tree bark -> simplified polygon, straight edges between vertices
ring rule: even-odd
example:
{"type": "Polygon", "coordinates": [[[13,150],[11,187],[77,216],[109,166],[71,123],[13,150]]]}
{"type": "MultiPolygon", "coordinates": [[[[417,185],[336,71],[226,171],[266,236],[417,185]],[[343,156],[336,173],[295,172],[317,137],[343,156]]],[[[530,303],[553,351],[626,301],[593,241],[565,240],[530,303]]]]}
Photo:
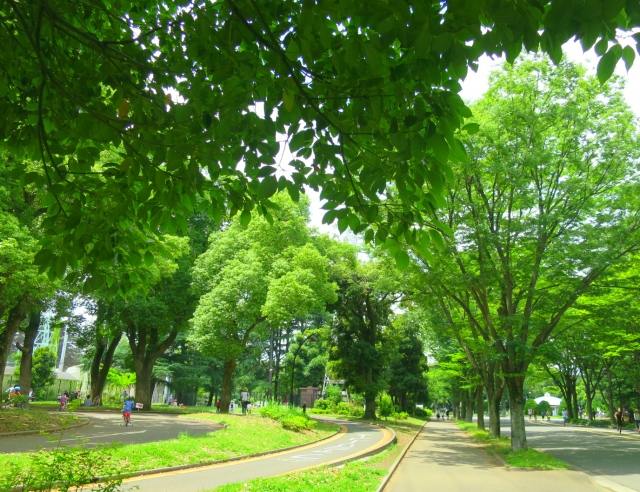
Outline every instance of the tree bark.
{"type": "Polygon", "coordinates": [[[100,405],[102,405],[102,395],[109,371],[111,367],[115,351],[121,339],[122,334],[118,332],[110,341],[106,338],[100,337],[97,341],[96,348],[90,369],[91,385],[90,393],[93,400],[98,395],[100,398],[100,405]]]}
{"type": "Polygon", "coordinates": [[[500,403],[502,399],[502,395],[503,391],[501,390],[498,395],[498,392],[494,391],[492,395],[488,395],[489,424],[489,435],[496,437],[500,437],[501,432],[500,411],[500,403]]]}
{"type": "Polygon", "coordinates": [[[376,406],[375,397],[372,398],[370,397],[366,398],[365,399],[365,411],[363,417],[363,419],[375,420],[376,418],[376,406]]]}
{"type": "Polygon", "coordinates": [[[23,296],[17,304],[9,311],[4,329],[0,335],[0,389],[2,387],[6,363],[9,356],[15,335],[21,323],[25,319],[28,305],[26,296],[23,296]]]}
{"type": "Polygon", "coordinates": [[[220,400],[221,404],[220,409],[220,413],[228,413],[231,400],[232,386],[232,377],[237,365],[237,361],[236,358],[232,358],[224,361],[220,400]]]}
{"type": "Polygon", "coordinates": [[[478,430],[485,430],[484,413],[483,387],[484,386],[479,385],[476,389],[476,404],[477,422],[477,426],[478,430]]]}
{"type": "Polygon", "coordinates": [[[617,425],[617,423],[614,415],[615,411],[613,391],[612,378],[612,372],[610,368],[606,369],[607,374],[608,386],[607,390],[610,421],[613,425],[617,425]]]}
{"type": "Polygon", "coordinates": [[[152,376],[153,364],[150,365],[144,364],[141,368],[136,367],[135,399],[137,403],[142,403],[144,410],[151,410],[152,384],[152,376]]]}
{"type": "Polygon", "coordinates": [[[526,437],[525,424],[525,414],[524,410],[525,402],[524,390],[523,386],[524,382],[524,377],[509,377],[506,382],[509,392],[511,423],[511,445],[512,451],[526,450],[528,449],[526,437]]]}
{"type": "Polygon", "coordinates": [[[178,332],[177,328],[172,330],[162,342],[159,342],[159,336],[158,329],[154,327],[138,326],[130,321],[127,324],[127,336],[134,360],[134,366],[136,374],[136,399],[138,403],[143,403],[143,410],[150,410],[152,393],[155,383],[153,379],[153,368],[158,357],[166,351],[176,339],[178,332]]]}
{"type": "Polygon", "coordinates": [[[20,386],[24,390],[23,394],[27,394],[32,384],[32,368],[34,344],[40,324],[41,314],[40,310],[31,311],[28,327],[24,331],[24,339],[23,344],[18,346],[22,354],[20,362],[20,386]]]}
{"type": "Polygon", "coordinates": [[[465,422],[472,422],[473,417],[474,399],[475,394],[473,389],[467,389],[467,397],[465,401],[465,422]]]}

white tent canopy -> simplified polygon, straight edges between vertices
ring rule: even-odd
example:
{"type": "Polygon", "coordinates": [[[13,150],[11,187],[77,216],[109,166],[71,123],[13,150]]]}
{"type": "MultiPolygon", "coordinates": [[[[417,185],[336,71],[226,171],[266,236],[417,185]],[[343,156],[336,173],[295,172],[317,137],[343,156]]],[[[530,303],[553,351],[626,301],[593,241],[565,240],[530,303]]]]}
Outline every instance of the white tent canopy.
{"type": "Polygon", "coordinates": [[[562,399],[551,396],[549,393],[545,393],[542,397],[535,398],[535,403],[539,404],[543,401],[544,401],[548,402],[551,407],[558,407],[562,404],[562,399]]]}

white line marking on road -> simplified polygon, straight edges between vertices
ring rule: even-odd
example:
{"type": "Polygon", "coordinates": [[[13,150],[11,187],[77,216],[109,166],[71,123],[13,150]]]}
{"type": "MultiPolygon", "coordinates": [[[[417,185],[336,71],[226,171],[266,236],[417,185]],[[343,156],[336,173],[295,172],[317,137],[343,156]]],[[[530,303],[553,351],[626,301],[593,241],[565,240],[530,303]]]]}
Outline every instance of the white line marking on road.
{"type": "Polygon", "coordinates": [[[87,439],[93,439],[103,437],[134,434],[139,434],[147,432],[146,430],[141,430],[143,431],[125,432],[108,434],[104,434],[95,436],[80,437],[69,439],[64,439],[60,441],[73,441],[87,439]]]}

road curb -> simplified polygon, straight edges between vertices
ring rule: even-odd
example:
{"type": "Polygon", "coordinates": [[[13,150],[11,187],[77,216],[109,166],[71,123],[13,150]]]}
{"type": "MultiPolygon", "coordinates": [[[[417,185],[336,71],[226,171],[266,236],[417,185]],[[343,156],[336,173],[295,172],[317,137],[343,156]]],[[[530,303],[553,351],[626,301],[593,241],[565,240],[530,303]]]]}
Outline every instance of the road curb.
{"type": "Polygon", "coordinates": [[[388,484],[400,463],[407,453],[409,449],[413,444],[417,438],[421,433],[426,425],[429,421],[428,419],[419,429],[405,448],[396,459],[389,469],[387,475],[383,479],[376,492],[382,492],[388,484]]]}
{"type": "Polygon", "coordinates": [[[11,437],[27,435],[39,434],[43,432],[47,433],[54,432],[62,432],[87,426],[90,422],[89,418],[81,417],[82,419],[86,419],[84,422],[70,426],[50,428],[48,429],[41,429],[25,431],[20,431],[8,433],[1,433],[0,438],[7,437],[11,437]]]}

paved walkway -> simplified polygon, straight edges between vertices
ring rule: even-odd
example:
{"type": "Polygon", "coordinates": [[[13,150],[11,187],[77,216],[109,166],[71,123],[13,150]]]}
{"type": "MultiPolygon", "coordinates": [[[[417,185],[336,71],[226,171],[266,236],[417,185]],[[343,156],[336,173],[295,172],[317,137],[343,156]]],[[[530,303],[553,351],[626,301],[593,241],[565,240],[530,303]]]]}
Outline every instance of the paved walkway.
{"type": "Polygon", "coordinates": [[[0,453],[8,453],[36,451],[43,447],[68,446],[74,446],[85,440],[88,447],[99,443],[110,443],[114,441],[127,444],[132,444],[166,440],[178,437],[180,433],[186,432],[194,436],[201,435],[219,430],[221,426],[202,420],[179,418],[175,415],[141,413],[132,415],[133,426],[125,427],[120,412],[88,412],[84,413],[76,412],[79,417],[87,417],[90,421],[89,426],[68,430],[62,436],[59,432],[53,433],[49,436],[38,434],[0,438],[0,453]]]}
{"type": "Polygon", "coordinates": [[[242,482],[256,478],[274,476],[324,464],[332,464],[374,449],[391,439],[392,435],[388,430],[361,423],[334,420],[346,428],[347,433],[341,433],[320,443],[310,445],[290,451],[267,456],[223,464],[126,480],[124,484],[126,490],[135,485],[139,492],[149,491],[198,492],[211,490],[218,486],[235,482],[242,482]]]}
{"type": "Polygon", "coordinates": [[[472,440],[451,421],[430,421],[424,428],[404,458],[385,489],[385,492],[425,491],[452,492],[499,492],[530,491],[595,492],[601,490],[593,484],[587,475],[576,471],[537,471],[502,467],[496,459],[489,455],[485,449],[474,444],[472,440]]]}

